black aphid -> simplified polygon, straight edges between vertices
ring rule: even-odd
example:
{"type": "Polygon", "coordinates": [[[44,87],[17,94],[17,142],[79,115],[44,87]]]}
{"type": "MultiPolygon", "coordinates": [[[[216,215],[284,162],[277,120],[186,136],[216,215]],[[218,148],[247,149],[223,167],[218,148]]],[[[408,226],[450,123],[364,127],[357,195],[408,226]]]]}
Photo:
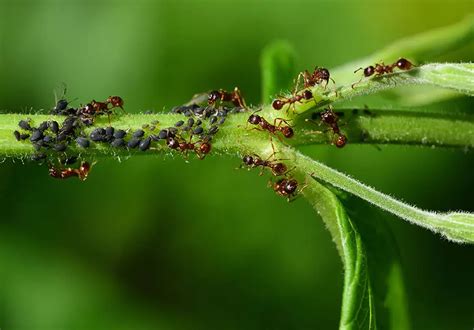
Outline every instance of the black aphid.
{"type": "Polygon", "coordinates": [[[90,145],[90,141],[87,139],[82,137],[78,137],[77,139],[76,137],[76,142],[80,147],[84,148],[88,148],[90,145]]]}
{"type": "Polygon", "coordinates": [[[48,124],[49,127],[52,132],[56,134],[59,132],[59,126],[58,122],[54,121],[49,121],[48,124]]]}
{"type": "Polygon", "coordinates": [[[38,127],[38,131],[39,130],[44,132],[48,127],[48,123],[47,121],[43,121],[38,127]]]}
{"type": "Polygon", "coordinates": [[[123,147],[125,145],[125,141],[121,138],[118,138],[116,139],[111,142],[111,146],[114,147],[123,147]]]}
{"type": "Polygon", "coordinates": [[[161,139],[166,139],[168,136],[168,131],[166,130],[161,130],[158,135],[158,138],[161,139]]]}
{"type": "Polygon", "coordinates": [[[30,138],[30,141],[34,142],[37,141],[41,140],[44,136],[42,131],[37,129],[35,130],[34,130],[30,138]]]}
{"type": "Polygon", "coordinates": [[[133,137],[135,138],[130,139],[127,144],[127,147],[132,149],[137,147],[140,143],[142,141],[138,138],[137,138],[133,137]]]}
{"type": "Polygon", "coordinates": [[[126,136],[127,132],[121,129],[117,130],[113,133],[114,138],[118,139],[122,139],[126,136]]]}
{"type": "Polygon", "coordinates": [[[18,125],[19,125],[20,128],[26,130],[30,130],[32,129],[28,121],[24,120],[20,120],[18,125]]]}
{"type": "Polygon", "coordinates": [[[151,142],[151,138],[149,137],[146,138],[142,141],[141,141],[139,145],[139,149],[142,151],[145,151],[149,149],[150,147],[151,142]]]}
{"type": "Polygon", "coordinates": [[[99,142],[104,140],[105,136],[102,132],[100,128],[96,128],[98,129],[94,129],[90,134],[90,136],[91,140],[95,142],[99,142]]]}
{"type": "Polygon", "coordinates": [[[202,126],[199,126],[195,128],[193,132],[193,134],[199,135],[200,134],[204,131],[203,130],[202,126]]]}
{"type": "Polygon", "coordinates": [[[56,152],[62,152],[66,150],[67,148],[66,144],[62,143],[58,143],[54,145],[53,148],[56,152]]]}
{"type": "Polygon", "coordinates": [[[140,138],[144,136],[145,132],[142,130],[140,129],[138,130],[133,133],[133,137],[138,138],[140,138]]]}
{"type": "Polygon", "coordinates": [[[109,128],[108,126],[105,130],[105,135],[109,136],[113,136],[114,134],[114,127],[109,126],[109,128]]]}
{"type": "Polygon", "coordinates": [[[208,132],[208,133],[214,135],[212,134],[216,134],[219,129],[217,126],[211,126],[208,132]]]}

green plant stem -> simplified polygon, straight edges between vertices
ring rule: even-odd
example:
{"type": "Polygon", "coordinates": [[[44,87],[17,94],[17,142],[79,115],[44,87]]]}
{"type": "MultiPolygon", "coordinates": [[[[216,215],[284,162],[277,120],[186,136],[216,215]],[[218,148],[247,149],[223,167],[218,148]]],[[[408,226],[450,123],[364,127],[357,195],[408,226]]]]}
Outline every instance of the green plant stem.
{"type": "MultiPolygon", "coordinates": [[[[470,148],[474,147],[474,116],[462,115],[434,114],[430,113],[387,110],[371,110],[369,114],[364,114],[363,110],[358,111],[357,115],[352,115],[353,109],[340,109],[344,115],[343,120],[347,123],[342,128],[348,139],[349,143],[378,144],[399,144],[444,147],[470,148]]],[[[213,152],[228,153],[244,152],[241,142],[251,146],[251,140],[262,140],[268,143],[267,135],[253,129],[251,125],[247,124],[248,112],[229,117],[213,143],[213,152]]],[[[21,119],[32,118],[32,125],[37,125],[43,121],[52,119],[60,121],[64,118],[44,115],[1,114],[0,119],[0,155],[6,157],[23,157],[34,151],[29,141],[16,142],[12,132],[19,129],[17,124],[21,119]]],[[[334,135],[318,122],[307,122],[301,119],[293,124],[298,132],[293,139],[287,141],[293,145],[326,144],[331,143],[334,135]]],[[[114,127],[134,130],[154,120],[160,121],[155,132],[172,125],[183,117],[175,114],[136,115],[114,116],[111,121],[114,127]]],[[[116,149],[100,144],[95,144],[92,148],[80,151],[84,153],[92,153],[97,155],[118,154],[130,154],[130,152],[122,149],[116,149]]],[[[94,126],[104,127],[108,125],[108,118],[99,118],[94,126]]],[[[266,118],[271,118],[276,115],[277,111],[265,112],[259,113],[266,118]]],[[[169,152],[168,148],[155,147],[154,152],[169,152]]],[[[86,128],[86,133],[90,132],[94,127],[86,128]]]]}
{"type": "Polygon", "coordinates": [[[305,177],[308,181],[308,175],[315,179],[321,180],[371,203],[403,219],[440,234],[450,240],[462,243],[474,243],[474,214],[458,212],[439,213],[422,210],[408,204],[402,202],[388,195],[382,193],[348,176],[329,167],[306,156],[291,148],[283,147],[280,151],[284,157],[291,159],[296,167],[301,177],[305,177]]]}
{"type": "MultiPolygon", "coordinates": [[[[474,115],[452,115],[448,113],[429,113],[425,111],[377,110],[372,109],[366,113],[364,109],[357,109],[357,115],[352,114],[355,109],[337,109],[338,113],[343,113],[341,128],[348,138],[349,144],[358,143],[389,144],[420,145],[436,147],[474,148],[474,115]]],[[[332,131],[327,131],[327,127],[322,125],[317,121],[304,122],[300,120],[297,125],[301,125],[301,131],[295,139],[295,143],[303,145],[322,143],[330,141],[334,138],[332,131]]]]}
{"type": "Polygon", "coordinates": [[[296,103],[294,106],[294,111],[287,111],[289,119],[309,110],[335,102],[347,100],[359,96],[371,94],[401,86],[412,85],[425,85],[438,87],[457,91],[457,92],[469,95],[474,95],[474,64],[467,63],[461,64],[430,64],[417,67],[408,71],[401,71],[390,74],[359,79],[355,78],[351,84],[346,86],[339,87],[335,90],[325,91],[321,86],[317,86],[311,89],[313,93],[314,99],[303,103],[296,103]]]}
{"type": "Polygon", "coordinates": [[[463,20],[455,24],[404,38],[399,40],[384,48],[364,58],[353,61],[333,69],[331,71],[334,78],[339,85],[348,85],[355,81],[352,72],[359,67],[366,67],[369,65],[373,65],[381,60],[387,63],[391,63],[402,57],[415,61],[431,59],[435,56],[448,53],[450,51],[455,50],[473,43],[474,37],[474,16],[470,15],[463,20]]]}

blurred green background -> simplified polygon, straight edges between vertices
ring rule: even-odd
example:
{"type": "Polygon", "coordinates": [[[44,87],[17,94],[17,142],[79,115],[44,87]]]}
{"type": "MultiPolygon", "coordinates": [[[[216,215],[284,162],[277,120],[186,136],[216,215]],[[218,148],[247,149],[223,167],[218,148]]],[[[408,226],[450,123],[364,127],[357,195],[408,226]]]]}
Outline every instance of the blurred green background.
{"type": "MultiPolygon", "coordinates": [[[[327,230],[303,198],[289,204],[266,187],[266,177],[258,177],[258,171],[238,171],[239,158],[208,157],[203,162],[157,157],[134,157],[120,163],[111,159],[98,162],[87,181],[50,179],[44,166],[6,162],[0,165],[0,329],[334,329],[338,327],[343,277],[342,265],[327,230]]],[[[396,39],[459,21],[474,10],[472,1],[237,1],[233,0],[175,1],[101,1],[0,0],[0,111],[26,112],[52,108],[54,101],[53,89],[66,82],[70,99],[78,97],[77,103],[118,94],[125,99],[127,111],[162,110],[184,102],[196,92],[240,86],[250,104],[260,102],[259,56],[264,46],[276,39],[288,39],[299,53],[298,70],[319,65],[332,67],[374,52],[396,39]]],[[[341,151],[333,147],[306,148],[306,153],[379,189],[427,209],[474,211],[474,156],[472,152],[408,147],[382,147],[349,145],[341,151]]],[[[398,242],[405,276],[413,329],[471,329],[474,325],[474,248],[450,243],[433,234],[382,213],[388,220],[398,242]]],[[[426,61],[473,60],[473,44],[455,53],[426,61]]]]}

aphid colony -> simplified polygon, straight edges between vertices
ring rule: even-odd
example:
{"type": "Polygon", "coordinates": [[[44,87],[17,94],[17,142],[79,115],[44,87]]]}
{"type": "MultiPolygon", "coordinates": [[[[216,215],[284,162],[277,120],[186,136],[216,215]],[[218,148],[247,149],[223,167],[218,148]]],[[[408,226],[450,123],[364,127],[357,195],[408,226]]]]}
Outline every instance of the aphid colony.
{"type": "MultiPolygon", "coordinates": [[[[181,153],[187,157],[189,153],[195,153],[199,159],[203,159],[212,149],[212,140],[229,115],[248,111],[245,101],[238,87],[230,92],[221,89],[212,91],[206,94],[196,94],[188,104],[172,108],[171,113],[184,115],[183,119],[176,122],[173,126],[158,129],[159,121],[152,120],[140,129],[125,130],[112,127],[110,117],[118,109],[123,110],[124,100],[118,96],[110,96],[104,101],[92,101],[78,108],[69,107],[69,103],[63,96],[51,111],[51,115],[61,115],[66,117],[61,123],[54,120],[45,121],[35,127],[29,119],[18,122],[19,129],[12,132],[17,141],[29,141],[36,151],[30,156],[32,160],[46,162],[49,166],[49,175],[62,180],[73,176],[85,181],[92,166],[88,161],[79,161],[81,149],[107,144],[113,149],[139,150],[144,152],[150,149],[165,148],[181,153]],[[87,127],[93,125],[97,117],[107,115],[110,126],[87,129],[87,127]],[[77,169],[68,166],[79,163],[77,169]]],[[[291,200],[305,188],[300,188],[297,180],[289,175],[290,171],[282,159],[276,159],[272,141],[273,154],[266,160],[255,154],[245,155],[242,160],[244,165],[250,168],[261,167],[261,175],[266,168],[278,179],[269,183],[277,194],[291,200]]],[[[272,102],[273,109],[282,110],[285,106],[287,113],[291,108],[296,114],[296,104],[311,101],[314,93],[309,89],[324,83],[325,90],[330,80],[334,83],[327,68],[316,67],[312,73],[306,70],[297,76],[292,96],[288,97],[279,97],[272,102]]],[[[267,132],[281,140],[294,137],[294,131],[285,118],[276,118],[271,122],[254,112],[248,117],[247,122],[254,129],[267,132]]],[[[334,136],[333,144],[340,149],[347,144],[347,136],[340,131],[339,116],[330,105],[322,111],[313,113],[310,121],[327,126],[334,136]]],[[[394,69],[409,70],[415,66],[408,60],[402,58],[390,65],[379,63],[355,71],[363,70],[364,77],[378,76],[391,73],[394,69]]],[[[353,89],[360,81],[353,84],[353,89]]]]}
{"type": "MultiPolygon", "coordinates": [[[[44,121],[35,127],[30,119],[21,120],[18,125],[20,129],[13,132],[15,138],[19,141],[29,141],[36,151],[30,156],[32,160],[47,163],[50,168],[49,172],[52,177],[62,179],[73,177],[77,177],[82,180],[86,179],[91,166],[88,162],[81,161],[78,168],[65,167],[79,162],[80,150],[104,144],[110,145],[114,149],[138,150],[145,151],[155,148],[167,148],[181,153],[186,156],[193,151],[201,160],[212,150],[211,142],[214,135],[218,133],[220,126],[225,123],[226,115],[246,110],[237,106],[231,108],[220,105],[217,109],[210,105],[201,105],[195,104],[173,108],[172,112],[186,115],[186,120],[178,120],[173,126],[160,129],[158,121],[154,120],[138,129],[134,130],[117,129],[110,125],[106,127],[97,127],[91,130],[86,128],[94,123],[97,117],[104,115],[111,116],[115,108],[123,108],[123,99],[117,96],[107,98],[105,102],[92,101],[85,106],[74,108],[69,107],[69,102],[64,99],[58,100],[51,113],[55,115],[61,115],[66,118],[60,123],[54,120],[44,121]]],[[[209,104],[215,104],[209,99],[209,104]]],[[[225,98],[220,102],[226,102],[225,98]]]]}

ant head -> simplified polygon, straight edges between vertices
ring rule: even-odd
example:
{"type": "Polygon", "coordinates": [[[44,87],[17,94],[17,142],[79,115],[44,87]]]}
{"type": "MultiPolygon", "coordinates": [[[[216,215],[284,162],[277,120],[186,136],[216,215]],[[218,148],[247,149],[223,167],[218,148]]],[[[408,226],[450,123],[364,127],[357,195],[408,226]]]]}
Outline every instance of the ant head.
{"type": "Polygon", "coordinates": [[[220,94],[219,91],[215,90],[213,91],[211,91],[208,96],[208,104],[212,104],[216,102],[219,98],[220,94]]]}
{"type": "Polygon", "coordinates": [[[94,110],[94,109],[93,105],[89,103],[90,104],[86,104],[82,110],[83,113],[88,114],[93,114],[94,110]]]}
{"type": "Polygon", "coordinates": [[[169,148],[174,149],[178,148],[179,147],[179,143],[178,140],[173,137],[168,137],[167,140],[167,144],[169,148]]]}
{"type": "Polygon", "coordinates": [[[305,90],[303,93],[303,95],[304,99],[309,100],[314,97],[313,96],[313,95],[311,91],[309,90],[305,90]]]}
{"type": "Polygon", "coordinates": [[[281,110],[285,103],[285,102],[279,99],[275,99],[272,104],[272,107],[276,110],[281,110]]]}
{"type": "Polygon", "coordinates": [[[313,75],[317,76],[319,79],[328,81],[330,77],[330,75],[329,70],[328,70],[325,68],[316,68],[313,75]]]}
{"type": "Polygon", "coordinates": [[[260,123],[261,119],[261,117],[257,115],[253,114],[249,116],[248,121],[251,124],[256,125],[260,123]]]}
{"type": "Polygon", "coordinates": [[[375,72],[375,68],[373,66],[369,66],[364,69],[364,76],[368,77],[374,74],[375,72]]]}
{"type": "Polygon", "coordinates": [[[336,147],[341,148],[345,146],[347,142],[347,139],[345,135],[342,134],[338,136],[335,142],[336,147]]]}
{"type": "Polygon", "coordinates": [[[329,108],[328,108],[324,110],[320,115],[322,121],[327,124],[332,124],[336,122],[337,120],[337,115],[329,108]]]}
{"type": "Polygon", "coordinates": [[[399,69],[404,70],[408,70],[412,68],[413,64],[409,61],[404,58],[400,58],[396,63],[396,65],[399,69]]]}
{"type": "Polygon", "coordinates": [[[201,143],[199,147],[200,152],[204,154],[208,154],[211,150],[211,144],[208,142],[203,142],[205,143],[201,143]]]}
{"type": "Polygon", "coordinates": [[[245,165],[249,166],[253,164],[254,163],[253,158],[253,157],[249,155],[245,155],[247,156],[244,156],[242,160],[245,165]]]}
{"type": "Polygon", "coordinates": [[[373,66],[369,66],[364,69],[364,76],[368,77],[374,74],[375,72],[375,68],[373,66]]]}
{"type": "Polygon", "coordinates": [[[86,180],[91,168],[91,165],[87,162],[82,162],[78,170],[78,175],[79,179],[83,181],[86,180]]]}
{"type": "Polygon", "coordinates": [[[117,96],[109,96],[109,99],[108,97],[107,102],[112,104],[113,107],[118,107],[122,108],[124,103],[123,99],[121,97],[117,96]]]}
{"type": "Polygon", "coordinates": [[[285,127],[282,127],[281,131],[286,138],[291,138],[294,134],[294,132],[292,128],[288,126],[283,126],[285,127]]]}
{"type": "Polygon", "coordinates": [[[298,185],[297,181],[293,179],[289,179],[291,180],[286,180],[283,187],[285,193],[290,195],[291,194],[295,193],[296,189],[297,189],[298,185]]]}

